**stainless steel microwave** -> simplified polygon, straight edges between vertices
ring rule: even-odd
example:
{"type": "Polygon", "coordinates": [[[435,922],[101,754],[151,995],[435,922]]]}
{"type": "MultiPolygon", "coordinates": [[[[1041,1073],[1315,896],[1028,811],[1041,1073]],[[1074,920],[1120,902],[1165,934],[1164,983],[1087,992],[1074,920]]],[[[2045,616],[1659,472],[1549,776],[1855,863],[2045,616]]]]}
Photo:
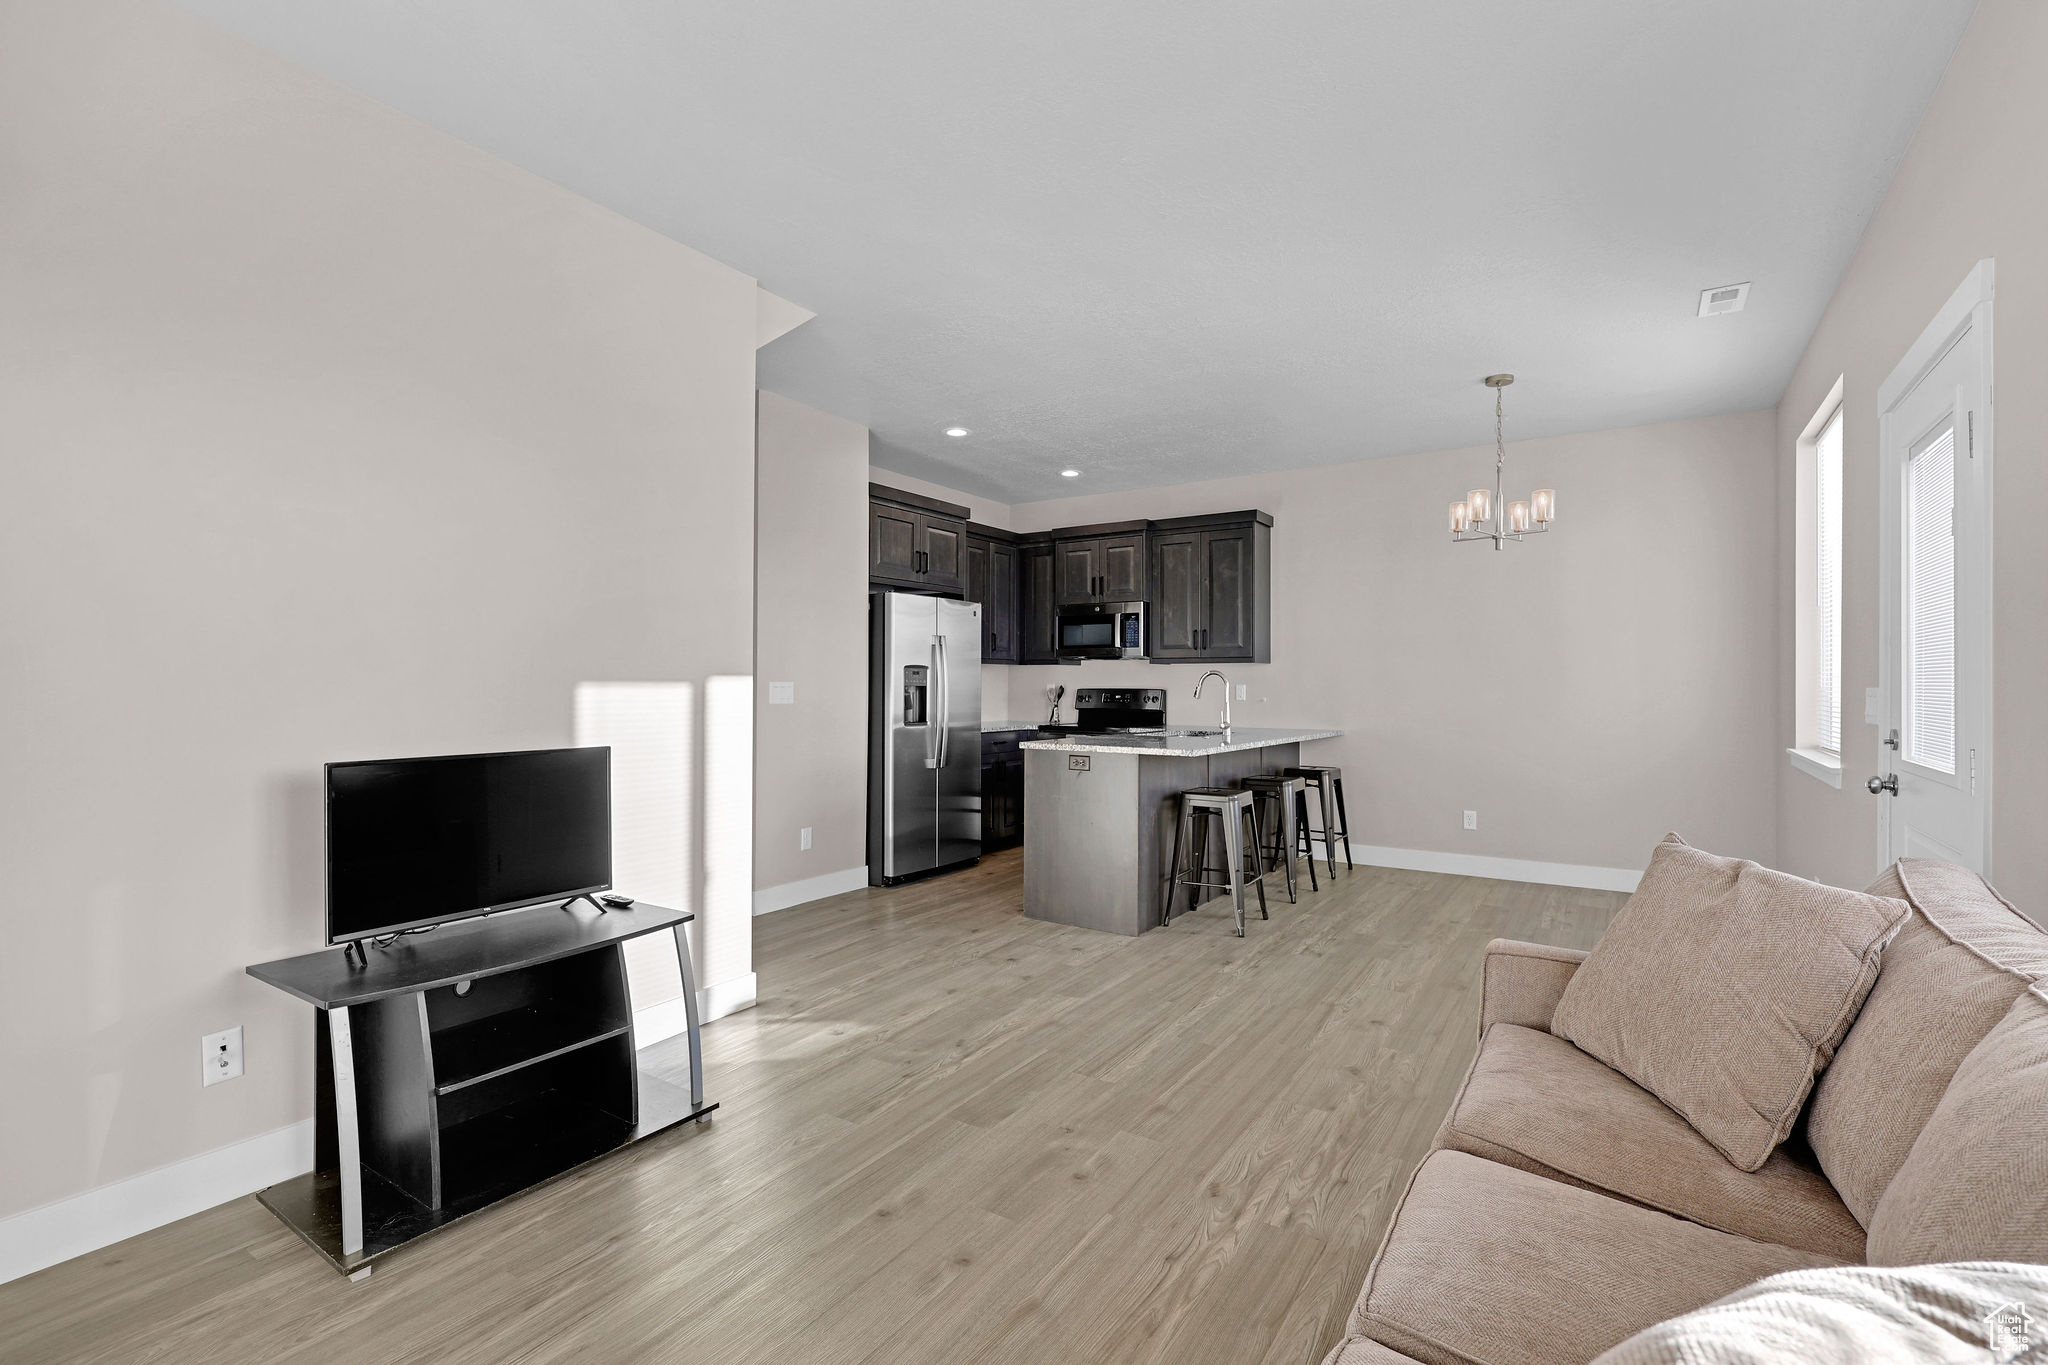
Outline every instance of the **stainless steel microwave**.
{"type": "Polygon", "coordinates": [[[1059,605],[1056,611],[1056,653],[1061,660],[1145,658],[1145,604],[1141,602],[1091,602],[1059,605]]]}

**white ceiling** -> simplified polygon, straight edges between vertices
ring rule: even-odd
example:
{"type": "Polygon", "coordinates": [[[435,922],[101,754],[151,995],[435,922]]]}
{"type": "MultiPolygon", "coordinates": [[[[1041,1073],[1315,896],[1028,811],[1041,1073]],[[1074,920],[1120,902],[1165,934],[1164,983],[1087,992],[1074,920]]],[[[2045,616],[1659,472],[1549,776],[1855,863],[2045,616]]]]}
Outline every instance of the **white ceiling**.
{"type": "Polygon", "coordinates": [[[870,425],[881,466],[1011,502],[1491,441],[1490,371],[1510,370],[1509,435],[1531,437],[1774,405],[1973,8],[1974,0],[1261,0],[1132,0],[1011,4],[933,0],[185,0],[190,10],[742,269],[819,316],[761,352],[762,386],[870,425]],[[1756,284],[1744,314],[1698,320],[1699,289],[1748,279],[1756,284]]]}

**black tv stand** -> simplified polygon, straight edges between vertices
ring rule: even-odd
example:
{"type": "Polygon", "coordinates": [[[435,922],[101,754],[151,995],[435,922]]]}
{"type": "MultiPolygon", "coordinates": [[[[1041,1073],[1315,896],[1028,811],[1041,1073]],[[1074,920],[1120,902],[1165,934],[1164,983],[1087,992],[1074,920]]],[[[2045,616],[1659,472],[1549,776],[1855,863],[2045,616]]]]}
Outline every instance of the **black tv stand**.
{"type": "Polygon", "coordinates": [[[556,908],[562,910],[567,910],[573,907],[579,900],[588,902],[601,914],[610,913],[611,908],[601,903],[593,894],[585,892],[579,894],[561,902],[556,908]]]}
{"type": "Polygon", "coordinates": [[[718,1105],[705,1102],[694,973],[684,929],[693,914],[642,903],[596,915],[558,913],[572,902],[444,926],[432,936],[405,936],[356,966],[361,944],[248,967],[249,974],[316,1006],[315,1171],[260,1191],[259,1200],[346,1275],[361,1279],[379,1257],[468,1215],[673,1126],[705,1119],[718,1105]],[[687,1020],[688,1088],[640,1066],[622,951],[626,940],[666,930],[674,932],[687,1020]]]}

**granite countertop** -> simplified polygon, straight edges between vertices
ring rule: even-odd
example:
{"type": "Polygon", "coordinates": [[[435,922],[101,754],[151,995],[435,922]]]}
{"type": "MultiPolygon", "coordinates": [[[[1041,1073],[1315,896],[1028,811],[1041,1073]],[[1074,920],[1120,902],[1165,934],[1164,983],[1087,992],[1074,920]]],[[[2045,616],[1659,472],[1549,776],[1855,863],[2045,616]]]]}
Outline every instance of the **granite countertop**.
{"type": "Polygon", "coordinates": [[[1079,735],[1027,740],[1019,744],[1022,749],[1087,753],[1148,755],[1178,757],[1200,757],[1340,737],[1343,731],[1327,729],[1261,728],[1236,726],[1226,732],[1213,728],[1167,727],[1164,734],[1124,735],[1079,735]]]}
{"type": "Polygon", "coordinates": [[[984,734],[1034,731],[1040,728],[1041,722],[1025,722],[999,721],[983,719],[979,731],[984,734]]]}

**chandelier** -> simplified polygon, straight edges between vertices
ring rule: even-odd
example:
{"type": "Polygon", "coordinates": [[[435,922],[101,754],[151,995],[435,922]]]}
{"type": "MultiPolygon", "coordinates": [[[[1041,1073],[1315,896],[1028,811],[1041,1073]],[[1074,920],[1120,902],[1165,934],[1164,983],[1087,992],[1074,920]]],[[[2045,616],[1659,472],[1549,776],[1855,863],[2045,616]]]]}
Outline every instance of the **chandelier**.
{"type": "Polygon", "coordinates": [[[1454,542],[1492,542],[1498,551],[1508,542],[1547,532],[1555,514],[1555,492],[1551,489],[1536,489],[1527,501],[1504,502],[1502,487],[1505,454],[1503,436],[1501,390],[1514,382],[1513,374],[1494,374],[1483,380],[1496,393],[1496,481],[1494,489],[1476,488],[1469,491],[1463,500],[1449,505],[1450,532],[1454,542]]]}

